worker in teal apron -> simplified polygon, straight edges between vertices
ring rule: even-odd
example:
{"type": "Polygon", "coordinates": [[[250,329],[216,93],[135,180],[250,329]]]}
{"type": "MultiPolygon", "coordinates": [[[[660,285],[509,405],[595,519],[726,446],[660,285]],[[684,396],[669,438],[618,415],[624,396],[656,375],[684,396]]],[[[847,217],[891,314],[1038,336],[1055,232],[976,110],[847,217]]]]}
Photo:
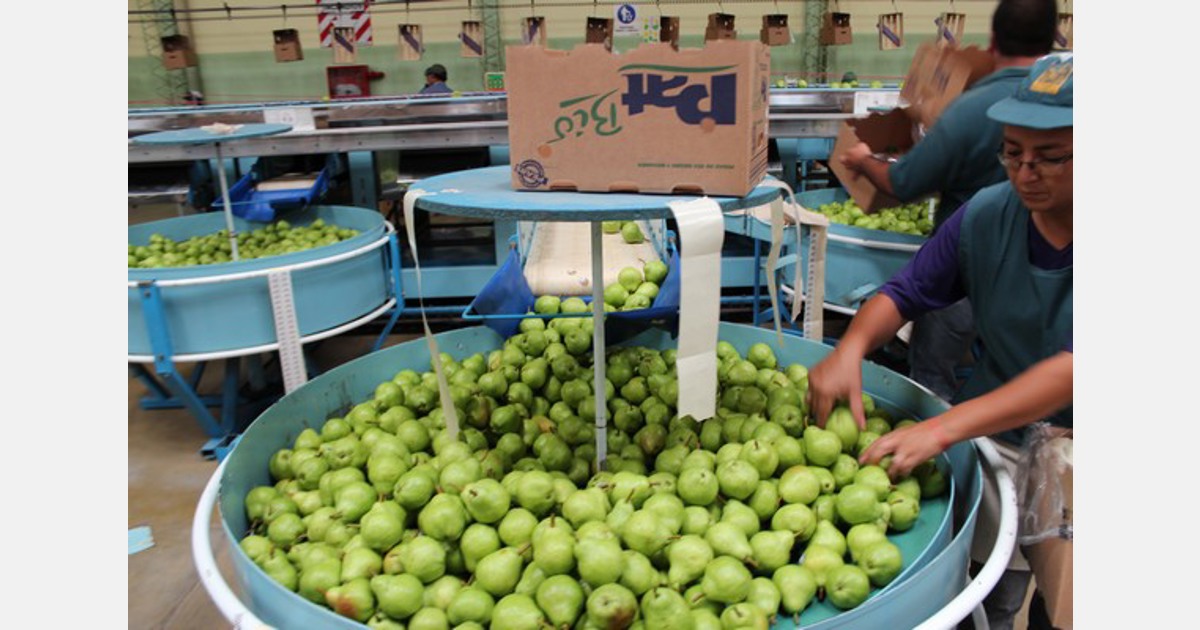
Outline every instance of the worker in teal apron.
{"type": "MultiPolygon", "coordinates": [[[[998,156],[1009,180],[983,189],[956,211],[900,272],[860,309],[834,351],[810,371],[810,407],[820,427],[837,401],[846,401],[860,427],[865,427],[861,390],[863,358],[894,336],[906,321],[965,297],[972,302],[984,352],[969,381],[959,390],[948,412],[879,437],[860,457],[861,463],[875,463],[891,455],[890,474],[897,479],[958,441],[988,436],[1013,469],[1022,443],[1022,428],[1042,419],[1065,429],[1072,427],[1073,369],[1072,339],[1073,129],[1072,54],[1059,52],[1039,59],[1013,96],[990,106],[987,115],[1005,126],[998,156]]],[[[1032,575],[1020,550],[1014,550],[1012,563],[984,604],[991,628],[1009,628],[1024,599],[1032,575]]],[[[975,540],[989,550],[994,543],[998,509],[994,487],[986,490],[975,540]]],[[[1030,627],[1048,627],[1035,616],[1045,611],[1033,607],[1030,627]]],[[[978,562],[987,559],[981,547],[971,554],[978,562]]]]}

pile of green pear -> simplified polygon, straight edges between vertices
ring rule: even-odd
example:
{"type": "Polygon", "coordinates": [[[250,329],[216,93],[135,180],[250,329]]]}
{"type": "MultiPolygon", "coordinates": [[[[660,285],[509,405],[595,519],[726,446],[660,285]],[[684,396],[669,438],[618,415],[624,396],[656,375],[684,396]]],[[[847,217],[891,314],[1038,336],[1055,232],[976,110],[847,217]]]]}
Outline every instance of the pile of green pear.
{"type": "Polygon", "coordinates": [[[840,202],[834,202],[817,207],[816,211],[827,216],[833,222],[866,229],[881,230],[920,236],[928,236],[932,231],[933,223],[930,217],[928,203],[924,202],[911,203],[896,207],[882,209],[873,213],[867,213],[851,199],[840,202]]]}
{"type": "MultiPolygon", "coordinates": [[[[815,600],[829,601],[840,610],[852,609],[897,577],[903,566],[902,554],[887,534],[911,529],[919,517],[922,500],[945,492],[947,480],[930,459],[905,479],[891,480],[881,465],[860,465],[855,455],[892,427],[892,416],[864,395],[869,421],[861,432],[845,406],[835,409],[823,430],[811,422],[806,408],[807,370],[802,364],[779,365],[770,346],[756,343],[744,357],[728,342],[719,342],[719,412],[707,422],[677,415],[676,351],[631,347],[611,348],[606,359],[607,460],[598,471],[591,346],[565,343],[560,333],[533,325],[488,354],[439,358],[461,426],[456,437],[446,429],[435,374],[404,369],[342,415],[305,429],[268,460],[273,485],[254,486],[244,498],[250,528],[239,546],[268,576],[305,599],[373,628],[544,629],[766,628],[779,616],[800,617],[815,600]]],[[[568,336],[579,336],[591,321],[572,318],[568,336]]]]}
{"type": "MultiPolygon", "coordinates": [[[[618,280],[604,287],[604,312],[641,310],[650,307],[656,298],[669,272],[669,265],[659,260],[645,262],[641,271],[635,267],[624,267],[618,274],[618,280]]],[[[550,295],[538,296],[533,306],[533,313],[540,315],[569,314],[584,314],[592,312],[589,304],[579,297],[570,297],[562,298],[550,295]]]]}
{"type": "MultiPolygon", "coordinates": [[[[358,234],[358,230],[340,227],[317,219],[306,226],[293,226],[285,220],[276,221],[251,231],[237,233],[238,260],[247,260],[296,252],[332,244],[352,238],[358,234]]],[[[177,241],[157,233],[150,235],[148,245],[128,245],[128,268],[143,268],[183,267],[224,263],[232,261],[231,248],[228,231],[224,230],[177,241]]]]}

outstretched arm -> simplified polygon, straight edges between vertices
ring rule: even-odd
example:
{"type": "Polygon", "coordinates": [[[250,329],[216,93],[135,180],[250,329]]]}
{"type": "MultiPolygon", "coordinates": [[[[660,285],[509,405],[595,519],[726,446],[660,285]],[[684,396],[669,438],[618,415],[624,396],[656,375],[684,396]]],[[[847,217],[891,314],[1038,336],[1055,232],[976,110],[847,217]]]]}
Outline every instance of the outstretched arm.
{"type": "Polygon", "coordinates": [[[1027,425],[1050,415],[1071,404],[1073,397],[1073,353],[1062,351],[1033,365],[1006,384],[982,396],[963,402],[940,415],[920,423],[890,432],[874,441],[860,457],[861,464],[874,464],[887,455],[893,455],[888,471],[894,480],[909,474],[914,467],[935,456],[959,441],[993,434],[1027,425]]]}

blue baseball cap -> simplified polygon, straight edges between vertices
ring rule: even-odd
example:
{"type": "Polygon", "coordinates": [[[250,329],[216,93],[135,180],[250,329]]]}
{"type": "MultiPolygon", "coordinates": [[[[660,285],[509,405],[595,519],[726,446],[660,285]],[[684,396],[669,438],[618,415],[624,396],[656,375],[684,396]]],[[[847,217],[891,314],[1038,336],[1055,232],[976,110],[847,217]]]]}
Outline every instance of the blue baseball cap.
{"type": "Polygon", "coordinates": [[[987,111],[988,118],[1005,124],[1036,129],[1053,129],[1073,126],[1073,67],[1072,52],[1050,54],[1038,59],[1030,69],[1029,75],[1024,79],[1014,95],[992,105],[987,111]]]}

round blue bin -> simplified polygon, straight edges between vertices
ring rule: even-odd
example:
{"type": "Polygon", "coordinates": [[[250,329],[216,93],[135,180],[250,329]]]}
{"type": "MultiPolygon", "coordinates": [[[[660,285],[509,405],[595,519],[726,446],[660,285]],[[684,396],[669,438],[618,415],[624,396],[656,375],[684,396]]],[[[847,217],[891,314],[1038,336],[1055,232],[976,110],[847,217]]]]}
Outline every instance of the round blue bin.
{"type": "MultiPolygon", "coordinates": [[[[855,227],[831,222],[827,233],[825,301],[829,304],[855,310],[911,259],[916,251],[927,239],[921,236],[855,227]]],[[[806,208],[814,210],[823,205],[848,199],[848,193],[842,188],[831,188],[796,193],[796,201],[806,208]]],[[[807,249],[807,238],[803,245],[807,249]]]]}
{"type": "MultiPolygon", "coordinates": [[[[310,427],[319,430],[325,420],[372,396],[376,386],[402,369],[429,370],[430,356],[426,341],[419,339],[380,350],[335,368],[280,399],[247,428],[224,462],[216,498],[231,556],[239,598],[258,619],[279,628],[363,628],[359,624],[306,600],[270,579],[237,545],[248,528],[244,508],[244,496],[254,486],[271,484],[267,464],[274,451],[290,446],[300,431],[310,427]]],[[[972,445],[956,444],[942,457],[941,464],[950,471],[952,495],[923,503],[918,527],[891,537],[904,551],[905,567],[896,581],[877,591],[862,606],[846,612],[836,611],[828,602],[812,604],[800,618],[803,628],[912,628],[938,611],[964,589],[971,540],[982,487],[982,469],[972,445]]],[[[903,376],[874,364],[864,364],[864,388],[885,408],[917,419],[935,415],[945,410],[945,403],[903,376]]],[[[755,342],[772,344],[781,363],[815,364],[831,350],[828,346],[785,334],[783,347],[777,347],[774,331],[722,322],[718,335],[744,353],[755,342]]],[[[499,348],[503,340],[494,330],[480,326],[438,334],[439,349],[459,358],[499,348]]],[[[653,328],[624,343],[665,349],[676,345],[666,332],[653,328]]],[[[790,619],[779,618],[774,628],[796,628],[790,619]]]]}
{"type": "MultiPolygon", "coordinates": [[[[266,275],[221,282],[224,276],[316,261],[355,251],[379,240],[386,234],[383,215],[367,209],[343,206],[312,206],[290,213],[285,217],[292,225],[306,225],[319,218],[331,224],[360,231],[354,238],[322,247],[272,257],[201,266],[128,270],[128,281],[140,283],[206,279],[204,284],[159,287],[172,355],[188,355],[229,351],[276,343],[277,337],[266,275]]],[[[366,315],[389,300],[390,292],[386,247],[380,246],[343,260],[291,272],[293,299],[301,337],[327,330],[366,315]]],[[[155,232],[177,241],[226,229],[224,214],[213,212],[133,225],[128,228],[129,244],[144,245],[155,232]]],[[[128,340],[130,356],[153,354],[142,293],[136,286],[128,289],[128,340]]],[[[235,216],[235,229],[240,232],[253,230],[263,226],[235,216]]]]}

